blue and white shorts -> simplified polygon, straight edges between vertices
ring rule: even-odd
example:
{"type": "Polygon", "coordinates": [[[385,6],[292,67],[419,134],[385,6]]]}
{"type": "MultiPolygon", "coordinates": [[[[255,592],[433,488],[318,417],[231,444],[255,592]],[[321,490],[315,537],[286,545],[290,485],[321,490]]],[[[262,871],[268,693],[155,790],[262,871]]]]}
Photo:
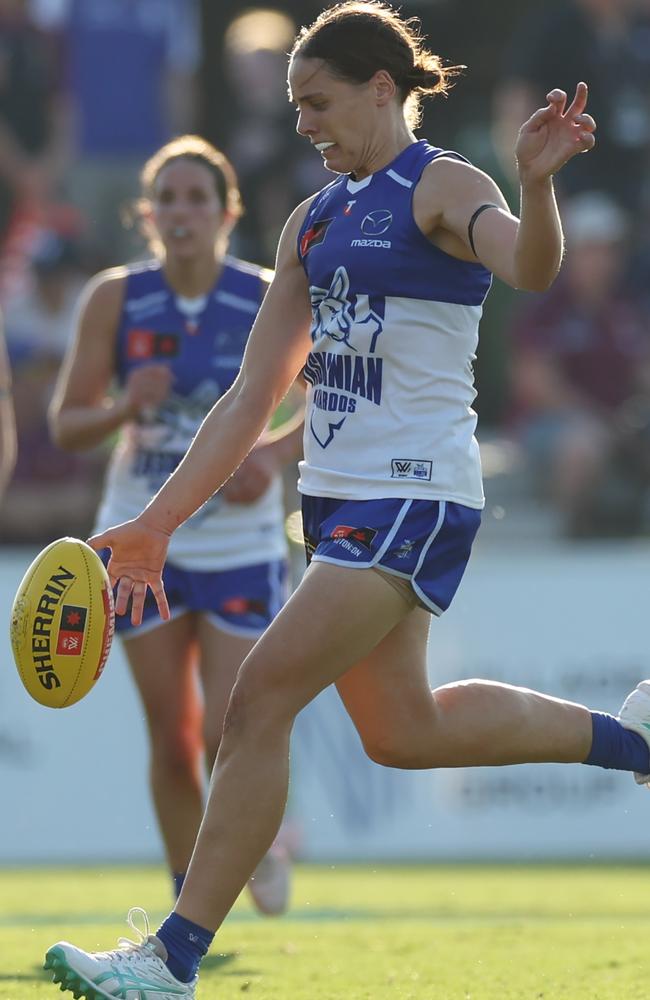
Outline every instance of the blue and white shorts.
{"type": "Polygon", "coordinates": [[[359,568],[373,568],[408,582],[418,602],[435,615],[440,615],[449,607],[462,578],[481,519],[481,512],[454,502],[392,498],[358,501],[302,496],[304,538],[308,562],[312,560],[359,568]]]}
{"type": "MultiPolygon", "coordinates": [[[[266,630],[285,602],[288,596],[288,566],[284,559],[265,563],[209,572],[182,569],[169,562],[165,565],[162,575],[172,619],[190,611],[202,613],[216,628],[231,634],[256,639],[266,630]]],[[[129,614],[116,616],[116,630],[126,640],[131,630],[134,637],[162,624],[154,597],[148,589],[141,625],[132,627],[129,614]]],[[[105,550],[101,554],[104,562],[108,563],[109,551],[105,550]]]]}

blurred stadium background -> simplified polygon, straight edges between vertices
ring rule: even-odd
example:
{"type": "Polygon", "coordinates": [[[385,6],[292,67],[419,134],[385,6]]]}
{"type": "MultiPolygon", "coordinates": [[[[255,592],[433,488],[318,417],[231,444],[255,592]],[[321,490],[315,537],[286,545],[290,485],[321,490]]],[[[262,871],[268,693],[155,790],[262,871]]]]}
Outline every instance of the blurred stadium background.
{"type": "MultiPolygon", "coordinates": [[[[516,208],[512,153],[516,127],[553,87],[588,80],[600,129],[598,149],[561,179],[568,249],[564,276],[547,296],[521,296],[496,283],[486,306],[477,374],[487,501],[483,528],[470,569],[452,610],[431,628],[431,677],[441,681],[478,675],[527,684],[614,712],[629,689],[646,673],[650,459],[650,3],[646,0],[571,0],[541,5],[532,0],[423,0],[402,4],[407,13],[419,16],[435,51],[469,68],[448,99],[430,103],[420,133],[437,145],[459,150],[498,179],[516,208]]],[[[310,21],[324,5],[306,0],[251,7],[235,0],[0,0],[0,302],[13,373],[19,452],[15,475],[0,505],[0,615],[7,624],[15,588],[36,551],[56,536],[89,534],[107,452],[65,456],[48,441],[45,414],[61,357],[73,328],[76,297],[89,273],[143,255],[141,237],[120,220],[138,194],[137,171],[148,155],[171,134],[197,130],[226,151],[238,170],[247,212],[231,242],[236,254],[270,266],[279,230],[291,207],[326,181],[318,156],[294,133],[294,114],[285,97],[286,54],[297,26],[310,21]]],[[[306,860],[636,859],[650,856],[641,796],[630,779],[597,770],[548,766],[417,774],[389,772],[368,762],[332,691],[302,714],[296,730],[290,812],[297,854],[306,860]]],[[[6,626],[0,638],[0,787],[2,791],[0,863],[158,860],[162,853],[147,792],[144,723],[117,641],[102,681],[85,701],[59,715],[30,702],[13,670],[6,626]],[[82,790],[83,807],[60,809],[70,785],[82,790]]],[[[296,495],[287,477],[287,514],[296,508],[296,495]]]]}

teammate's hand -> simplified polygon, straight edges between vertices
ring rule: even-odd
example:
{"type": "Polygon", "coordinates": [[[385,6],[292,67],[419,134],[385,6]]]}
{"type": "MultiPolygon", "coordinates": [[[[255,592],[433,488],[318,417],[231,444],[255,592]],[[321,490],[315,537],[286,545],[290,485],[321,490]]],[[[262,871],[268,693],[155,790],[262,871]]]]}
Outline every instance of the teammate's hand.
{"type": "Polygon", "coordinates": [[[521,127],[515,149],[518,168],[522,182],[548,179],[576,154],[590,151],[594,147],[596,123],[590,115],[584,113],[587,101],[588,89],[586,84],[582,82],[577,85],[575,97],[567,109],[567,93],[558,89],[553,90],[547,95],[548,105],[534,113],[528,121],[521,127]]]}
{"type": "Polygon", "coordinates": [[[170,612],[162,580],[162,573],[170,537],[166,533],[143,522],[142,516],[109,529],[88,539],[88,544],[97,551],[110,547],[111,555],[107,568],[112,587],[117,586],[115,609],[118,614],[125,614],[131,598],[131,623],[136,626],[141,623],[147,588],[151,588],[162,619],[169,620],[170,612]]]}
{"type": "Polygon", "coordinates": [[[230,503],[250,504],[259,499],[269,487],[278,470],[278,465],[272,444],[254,449],[231,477],[220,490],[220,494],[230,503]]]}
{"type": "Polygon", "coordinates": [[[126,416],[135,417],[157,408],[169,394],[173,378],[172,370],[166,364],[152,363],[140,366],[130,372],[126,380],[121,404],[124,408],[126,416]]]}

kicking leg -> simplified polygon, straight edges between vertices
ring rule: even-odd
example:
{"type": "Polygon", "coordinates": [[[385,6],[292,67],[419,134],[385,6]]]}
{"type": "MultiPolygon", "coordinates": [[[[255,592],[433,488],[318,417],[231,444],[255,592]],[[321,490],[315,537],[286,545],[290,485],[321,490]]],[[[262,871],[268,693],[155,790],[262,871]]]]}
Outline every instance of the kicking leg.
{"type": "Polygon", "coordinates": [[[370,757],[383,765],[405,768],[421,768],[499,765],[532,762],[582,762],[604,767],[638,772],[638,781],[648,781],[648,729],[643,720],[650,722],[650,685],[640,685],[621,711],[621,722],[603,713],[593,712],[583,706],[523,688],[482,680],[459,681],[430,690],[427,668],[427,642],[429,617],[422,609],[415,609],[364,659],[338,679],[337,688],[370,757]]]}
{"type": "Polygon", "coordinates": [[[295,715],[316,695],[374,647],[410,610],[403,598],[376,574],[319,563],[313,563],[296,591],[242,665],[228,709],[222,741],[213,774],[209,801],[189,870],[175,911],[203,928],[216,929],[227,914],[250,875],[275,838],[285,808],[288,780],[289,737],[295,715]]]}

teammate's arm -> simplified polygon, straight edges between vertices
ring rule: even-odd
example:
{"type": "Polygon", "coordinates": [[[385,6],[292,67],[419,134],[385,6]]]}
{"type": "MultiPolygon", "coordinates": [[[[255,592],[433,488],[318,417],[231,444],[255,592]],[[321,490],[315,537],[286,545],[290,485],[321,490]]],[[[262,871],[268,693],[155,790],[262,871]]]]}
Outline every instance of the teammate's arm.
{"type": "Polygon", "coordinates": [[[131,373],[124,390],[114,397],[107,395],[115,370],[115,342],[123,303],[126,275],[122,268],[99,274],[89,282],[82,296],[75,337],[65,357],[49,410],[50,433],[57,446],[67,450],[90,448],[100,443],[127,421],[135,418],[146,405],[155,406],[167,393],[172,378],[168,366],[151,364],[142,366],[131,373]]]}
{"type": "Polygon", "coordinates": [[[307,200],[293,212],[280,238],[275,276],[254,323],[247,345],[241,370],[232,387],[218,401],[206,417],[182,462],[139,517],[89,539],[94,548],[110,547],[112,554],[108,569],[112,582],[119,582],[116,600],[116,612],[124,614],[132,597],[131,618],[133,624],[140,624],[147,588],[152,590],[162,617],[170,617],[161,577],[170,534],[212,495],[243,461],[263,431],[270,417],[287,392],[304,364],[310,343],[311,308],[307,280],[297,255],[297,236],[309,204],[307,200]]]}
{"type": "Polygon", "coordinates": [[[515,151],[521,187],[520,218],[514,217],[496,183],[477,168],[449,158],[441,158],[427,167],[414,195],[414,216],[420,228],[442,249],[464,260],[478,260],[512,287],[538,291],[547,289],[557,275],[562,257],[562,231],[551,178],[572,156],[593,149],[595,122],[584,111],[587,98],[587,85],[580,83],[570,108],[565,110],[567,97],[563,91],[555,90],[548,95],[548,105],[535,113],[521,128],[515,151]]]}

